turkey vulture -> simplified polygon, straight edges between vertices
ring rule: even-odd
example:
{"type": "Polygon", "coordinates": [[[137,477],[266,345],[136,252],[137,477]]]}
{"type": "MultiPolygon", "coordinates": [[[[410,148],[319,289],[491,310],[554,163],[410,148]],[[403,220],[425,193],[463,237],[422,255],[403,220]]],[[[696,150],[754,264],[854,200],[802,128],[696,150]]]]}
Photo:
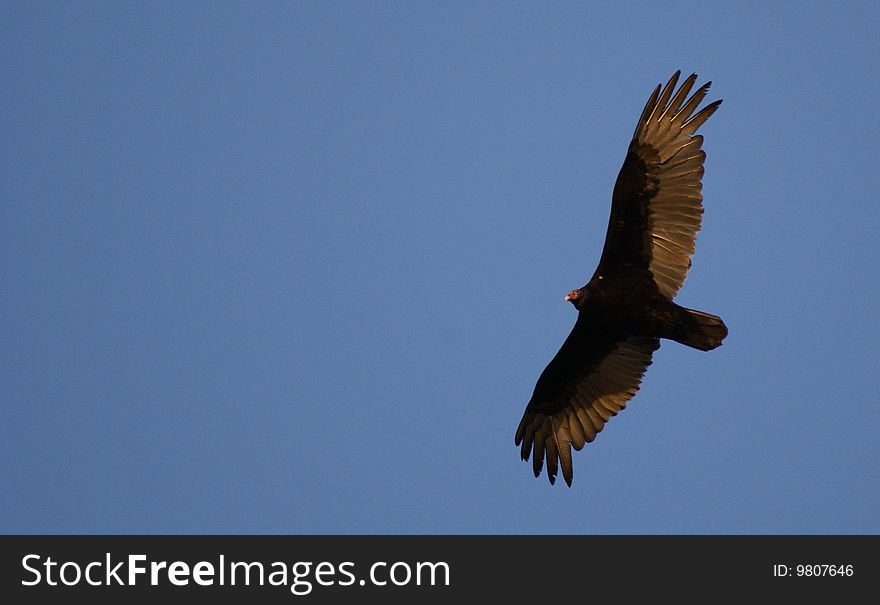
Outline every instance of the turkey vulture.
{"type": "Polygon", "coordinates": [[[701,223],[702,207],[701,182],[705,153],[701,149],[703,137],[694,133],[716,111],[722,100],[714,101],[695,114],[712,82],[707,82],[688,98],[697,74],[690,75],[675,92],[680,75],[678,70],[664,87],[656,86],[643,109],[613,190],[610,218],[600,262],[588,284],[564,296],[579,310],[576,323],[561,348],[541,374],[514,437],[524,461],[532,456],[534,475],[538,477],[546,460],[548,480],[554,484],[560,463],[566,484],[571,485],[573,474],[571,447],[578,450],[595,438],[609,419],[623,409],[640,387],[641,380],[663,337],[706,352],[719,346],[729,332],[720,317],[678,306],[672,300],[685,281],[701,223]]]}

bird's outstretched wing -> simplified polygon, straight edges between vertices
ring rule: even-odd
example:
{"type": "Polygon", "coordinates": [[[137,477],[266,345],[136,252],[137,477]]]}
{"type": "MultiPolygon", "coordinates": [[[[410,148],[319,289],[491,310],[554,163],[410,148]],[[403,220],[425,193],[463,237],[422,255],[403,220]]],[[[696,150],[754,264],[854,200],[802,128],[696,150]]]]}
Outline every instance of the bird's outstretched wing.
{"type": "Polygon", "coordinates": [[[701,150],[703,137],[694,133],[716,110],[722,100],[711,103],[698,112],[694,113],[710,87],[711,82],[704,84],[688,99],[688,95],[696,80],[696,73],[689,76],[673,95],[681,72],[676,72],[662,89],[658,84],[650,96],[639,120],[614,188],[611,213],[605,244],[597,273],[607,275],[622,265],[645,267],[650,271],[661,293],[671,300],[683,284],[689,270],[703,211],[701,190],[705,152],[701,150]]]}
{"type": "Polygon", "coordinates": [[[570,487],[573,476],[571,448],[579,450],[594,439],[609,419],[623,409],[639,389],[642,377],[652,360],[652,354],[660,346],[659,339],[609,334],[587,315],[580,315],[572,331],[557,354],[545,369],[538,381],[533,395],[516,432],[515,443],[521,446],[521,458],[527,461],[532,454],[534,475],[538,477],[546,459],[549,482],[554,484],[560,462],[565,481],[570,487]]]}

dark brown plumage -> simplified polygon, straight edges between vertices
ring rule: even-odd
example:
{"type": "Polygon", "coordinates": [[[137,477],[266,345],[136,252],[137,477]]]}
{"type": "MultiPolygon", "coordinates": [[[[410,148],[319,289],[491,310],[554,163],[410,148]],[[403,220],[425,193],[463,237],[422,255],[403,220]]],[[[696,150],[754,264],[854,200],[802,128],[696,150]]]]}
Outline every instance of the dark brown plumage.
{"type": "Polygon", "coordinates": [[[705,351],[718,347],[728,332],[720,317],[682,307],[671,301],[685,281],[703,213],[701,187],[705,154],[701,149],[703,137],[694,133],[720,106],[720,99],[695,112],[712,83],[704,84],[688,99],[697,74],[690,75],[675,92],[681,72],[676,72],[664,87],[656,86],[642,113],[613,191],[611,213],[604,247],[597,270],[587,284],[564,297],[579,310],[573,330],[540,376],[516,433],[515,443],[520,446],[523,461],[532,456],[534,473],[537,478],[545,462],[550,483],[554,483],[560,463],[566,484],[571,485],[573,474],[571,448],[578,450],[594,439],[610,418],[618,413],[636,393],[662,337],[705,351]]]}

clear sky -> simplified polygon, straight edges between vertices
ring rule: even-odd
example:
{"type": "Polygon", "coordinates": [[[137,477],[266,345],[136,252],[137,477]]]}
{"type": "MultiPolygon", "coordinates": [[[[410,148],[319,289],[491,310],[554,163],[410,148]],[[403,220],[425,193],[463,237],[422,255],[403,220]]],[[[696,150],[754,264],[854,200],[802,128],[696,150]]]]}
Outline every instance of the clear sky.
{"type": "Polygon", "coordinates": [[[4,2],[0,8],[0,277],[0,533],[880,533],[880,328],[878,324],[880,89],[877,2],[559,3],[430,2],[282,3],[4,2]],[[574,461],[574,487],[534,478],[513,443],[515,429],[538,376],[576,320],[564,294],[588,280],[602,251],[613,183],[637,119],[651,89],[678,68],[715,82],[708,98],[725,102],[705,126],[704,220],[691,273],[676,302],[722,315],[731,332],[723,347],[707,354],[665,341],[637,396],[574,461]]]}

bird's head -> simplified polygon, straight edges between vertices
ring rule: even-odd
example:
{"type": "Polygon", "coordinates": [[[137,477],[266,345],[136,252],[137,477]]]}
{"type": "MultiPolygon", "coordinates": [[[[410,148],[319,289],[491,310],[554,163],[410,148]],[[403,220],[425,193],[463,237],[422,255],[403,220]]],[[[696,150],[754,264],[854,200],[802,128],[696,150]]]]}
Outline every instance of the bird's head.
{"type": "Polygon", "coordinates": [[[580,309],[586,298],[584,288],[580,288],[571,291],[566,295],[564,300],[572,303],[576,308],[580,309]]]}

